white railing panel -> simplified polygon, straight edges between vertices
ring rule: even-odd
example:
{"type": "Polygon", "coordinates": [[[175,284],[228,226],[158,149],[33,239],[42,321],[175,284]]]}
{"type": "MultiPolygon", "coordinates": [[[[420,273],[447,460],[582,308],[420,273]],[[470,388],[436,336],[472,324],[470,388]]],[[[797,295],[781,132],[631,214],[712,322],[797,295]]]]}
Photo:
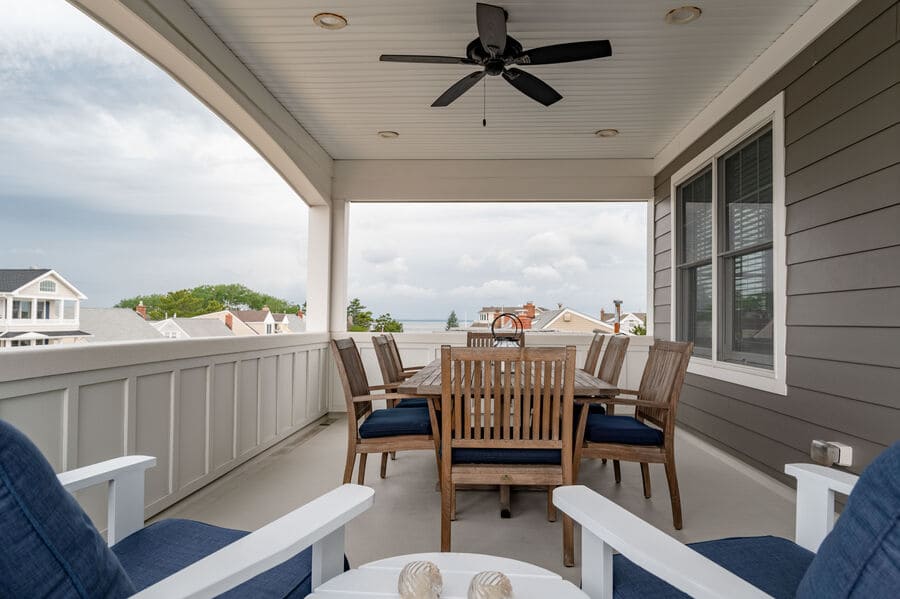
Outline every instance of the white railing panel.
{"type": "MultiPolygon", "coordinates": [[[[153,515],[324,415],[328,408],[330,385],[324,378],[329,365],[328,335],[312,333],[218,339],[168,340],[90,345],[74,345],[4,351],[0,363],[0,417],[21,428],[40,447],[58,472],[124,455],[143,454],[156,456],[158,465],[147,472],[145,502],[147,516],[153,515]]],[[[78,498],[100,529],[106,528],[105,489],[80,490],[78,498]]]]}

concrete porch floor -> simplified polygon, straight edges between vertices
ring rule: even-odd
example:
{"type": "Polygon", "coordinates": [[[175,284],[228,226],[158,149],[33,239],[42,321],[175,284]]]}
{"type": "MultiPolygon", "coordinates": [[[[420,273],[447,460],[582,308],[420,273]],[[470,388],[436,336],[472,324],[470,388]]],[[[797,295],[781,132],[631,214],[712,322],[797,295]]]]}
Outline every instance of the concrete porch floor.
{"type": "MultiPolygon", "coordinates": [[[[650,465],[653,498],[643,498],[638,464],[622,463],[622,484],[615,485],[611,463],[605,466],[592,459],[582,465],[579,484],[585,484],[678,539],[687,542],[733,536],[772,535],[793,538],[794,507],[792,490],[680,430],[676,442],[677,467],[683,505],[684,529],[678,532],[672,528],[669,497],[662,465],[650,465]]],[[[258,456],[154,518],[188,518],[230,528],[254,530],[340,484],[346,449],[346,417],[333,414],[258,456]]],[[[389,463],[387,479],[379,479],[379,457],[370,457],[365,482],[375,490],[375,506],[352,523],[347,530],[347,552],[352,566],[389,556],[440,550],[440,495],[436,490],[436,465],[431,452],[405,452],[389,463]]],[[[546,493],[531,491],[513,491],[511,519],[500,519],[497,491],[458,491],[457,519],[452,528],[453,551],[499,555],[525,561],[550,569],[577,583],[580,577],[580,537],[576,528],[576,568],[563,567],[561,522],[551,523],[546,520],[546,493]]]]}

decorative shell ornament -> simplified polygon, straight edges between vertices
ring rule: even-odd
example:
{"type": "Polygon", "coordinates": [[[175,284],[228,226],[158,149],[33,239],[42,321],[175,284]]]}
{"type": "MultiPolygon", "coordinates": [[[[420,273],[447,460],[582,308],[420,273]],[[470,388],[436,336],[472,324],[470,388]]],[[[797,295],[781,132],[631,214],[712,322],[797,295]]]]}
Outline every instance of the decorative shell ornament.
{"type": "Polygon", "coordinates": [[[485,571],[477,574],[473,577],[469,587],[467,595],[468,599],[510,599],[514,596],[511,582],[507,576],[500,572],[496,571],[485,571]]]}
{"type": "Polygon", "coordinates": [[[398,592],[401,599],[438,599],[442,590],[442,578],[439,568],[433,563],[429,561],[414,561],[405,565],[401,571],[398,580],[398,592]]]}

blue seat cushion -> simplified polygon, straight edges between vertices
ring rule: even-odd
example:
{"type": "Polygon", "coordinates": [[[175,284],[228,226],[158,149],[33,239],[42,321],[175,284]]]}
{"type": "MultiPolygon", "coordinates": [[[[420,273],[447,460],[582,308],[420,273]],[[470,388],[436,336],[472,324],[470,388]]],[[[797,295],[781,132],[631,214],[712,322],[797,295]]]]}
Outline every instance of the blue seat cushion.
{"type": "Polygon", "coordinates": [[[7,422],[0,420],[0,597],[90,597],[113,598],[130,596],[136,590],[116,557],[76,501],[60,484],[52,468],[36,446],[23,434],[7,422]]]}
{"type": "MultiPolygon", "coordinates": [[[[249,534],[243,531],[218,527],[190,520],[168,519],[150,525],[117,543],[112,549],[139,592],[155,583],[249,534]]],[[[302,598],[311,593],[311,547],[292,558],[221,595],[227,598],[302,598]]]]}
{"type": "Polygon", "coordinates": [[[366,419],[359,428],[360,438],[372,438],[401,435],[430,435],[432,431],[428,409],[412,407],[408,408],[391,408],[374,410],[366,419]]]}
{"type": "MultiPolygon", "coordinates": [[[[758,537],[731,538],[690,544],[691,548],[777,599],[794,598],[798,586],[813,559],[814,554],[788,540],[770,536],[758,537]]],[[[614,569],[614,598],[619,599],[664,599],[685,598],[689,596],[619,555],[613,557],[614,569]]],[[[820,598],[835,596],[825,593],[820,598]]]]}
{"type": "Polygon", "coordinates": [[[484,448],[454,448],[452,452],[452,462],[458,464],[541,464],[558,465],[561,461],[561,451],[554,449],[506,449],[484,448]]]}
{"type": "Polygon", "coordinates": [[[835,527],[822,543],[798,590],[797,597],[803,599],[826,597],[848,597],[858,598],[897,597],[900,592],[900,442],[896,442],[872,462],[860,476],[835,527]]]}
{"type": "Polygon", "coordinates": [[[640,422],[631,416],[617,415],[602,415],[590,414],[588,418],[585,434],[585,439],[596,443],[618,443],[636,445],[660,445],[663,441],[663,432],[657,429],[640,422]]]}
{"type": "Polygon", "coordinates": [[[399,401],[394,407],[397,408],[428,408],[428,400],[424,398],[407,398],[399,401]]]}

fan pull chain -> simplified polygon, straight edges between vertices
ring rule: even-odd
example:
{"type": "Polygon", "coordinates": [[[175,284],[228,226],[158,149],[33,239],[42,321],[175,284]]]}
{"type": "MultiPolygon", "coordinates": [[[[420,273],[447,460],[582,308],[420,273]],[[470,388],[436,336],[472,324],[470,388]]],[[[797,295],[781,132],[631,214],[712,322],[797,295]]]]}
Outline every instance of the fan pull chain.
{"type": "Polygon", "coordinates": [[[484,79],[483,86],[483,119],[482,123],[483,127],[486,127],[486,89],[487,79],[484,79]]]}

